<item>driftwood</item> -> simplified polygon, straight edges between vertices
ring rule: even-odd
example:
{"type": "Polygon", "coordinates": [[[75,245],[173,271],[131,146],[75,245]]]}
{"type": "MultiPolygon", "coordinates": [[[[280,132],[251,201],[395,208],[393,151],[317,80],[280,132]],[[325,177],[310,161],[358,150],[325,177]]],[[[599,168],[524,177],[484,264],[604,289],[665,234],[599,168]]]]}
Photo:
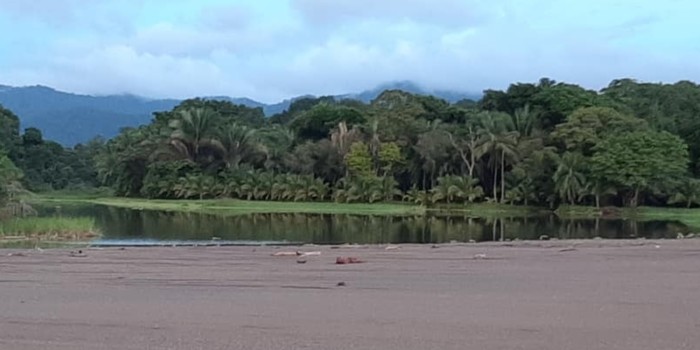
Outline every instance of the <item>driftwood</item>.
{"type": "Polygon", "coordinates": [[[316,256],[320,256],[322,252],[318,251],[307,252],[297,251],[293,252],[289,251],[284,251],[280,252],[277,252],[271,255],[274,256],[292,256],[301,257],[316,256]]]}
{"type": "Polygon", "coordinates": [[[300,256],[301,254],[301,253],[297,251],[295,252],[290,252],[285,251],[281,252],[277,252],[271,255],[274,256],[300,256]]]}
{"type": "Polygon", "coordinates": [[[339,265],[348,264],[364,263],[364,261],[358,258],[354,257],[338,257],[336,260],[336,264],[341,264],[339,265]]]}

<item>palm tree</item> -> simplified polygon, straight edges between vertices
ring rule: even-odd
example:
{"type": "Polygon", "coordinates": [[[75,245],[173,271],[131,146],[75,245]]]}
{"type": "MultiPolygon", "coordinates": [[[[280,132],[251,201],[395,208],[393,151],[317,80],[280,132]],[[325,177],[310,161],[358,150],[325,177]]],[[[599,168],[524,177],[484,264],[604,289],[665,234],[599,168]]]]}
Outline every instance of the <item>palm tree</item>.
{"type": "Polygon", "coordinates": [[[443,177],[439,177],[437,181],[438,181],[437,185],[433,187],[430,191],[431,195],[431,202],[436,203],[440,202],[444,200],[449,204],[451,201],[451,196],[449,192],[449,184],[447,178],[443,177]]]}
{"type": "Polygon", "coordinates": [[[402,194],[398,187],[398,183],[393,176],[384,176],[381,180],[381,189],[382,199],[386,201],[391,201],[402,194]]]}
{"type": "Polygon", "coordinates": [[[700,180],[693,178],[688,178],[683,181],[683,191],[677,191],[674,195],[669,198],[668,203],[671,204],[684,204],[688,209],[694,204],[700,204],[700,180]]]}
{"type": "Polygon", "coordinates": [[[259,148],[259,143],[256,130],[247,126],[236,123],[232,123],[224,128],[221,143],[224,153],[223,158],[227,168],[234,168],[238,167],[240,163],[254,155],[259,148]]]}
{"type": "Polygon", "coordinates": [[[336,183],[336,187],[333,192],[332,197],[334,201],[340,203],[348,201],[349,193],[351,186],[350,181],[348,177],[344,177],[336,183]]]}
{"type": "Polygon", "coordinates": [[[190,174],[185,177],[182,177],[174,187],[174,193],[180,198],[191,198],[195,197],[201,200],[207,197],[211,197],[216,195],[221,192],[217,187],[217,182],[215,178],[211,176],[196,173],[194,174],[190,174]]]}
{"type": "Polygon", "coordinates": [[[403,195],[403,200],[406,201],[421,205],[427,205],[431,200],[431,193],[427,191],[420,190],[414,185],[411,189],[407,191],[407,193],[403,195]]]}
{"type": "Polygon", "coordinates": [[[143,184],[143,180],[147,173],[148,163],[156,152],[157,143],[153,141],[156,137],[151,130],[146,127],[130,128],[122,130],[121,134],[109,141],[105,147],[95,158],[95,164],[99,179],[103,184],[113,186],[117,195],[138,195],[143,184]]]}
{"type": "Polygon", "coordinates": [[[617,188],[607,183],[601,179],[593,178],[595,179],[588,179],[587,183],[584,189],[584,193],[589,196],[594,196],[596,208],[600,208],[600,204],[601,200],[604,196],[613,195],[617,195],[617,188]]]}
{"type": "Polygon", "coordinates": [[[519,160],[518,145],[519,134],[514,131],[508,131],[508,127],[507,123],[510,119],[505,119],[501,116],[488,113],[482,116],[482,126],[480,133],[479,145],[476,152],[480,155],[489,155],[489,164],[493,172],[493,200],[498,202],[498,175],[500,170],[501,202],[505,202],[505,170],[508,163],[514,163],[519,160]]]}
{"type": "Polygon", "coordinates": [[[516,185],[506,192],[506,201],[509,203],[523,203],[526,207],[529,202],[537,199],[537,195],[536,188],[531,178],[525,178],[517,183],[516,185]]]}
{"type": "Polygon", "coordinates": [[[208,108],[192,108],[181,110],[177,113],[177,118],[170,122],[170,127],[174,129],[169,138],[169,144],[172,152],[181,158],[196,163],[201,163],[203,159],[204,148],[209,147],[220,150],[223,146],[215,139],[216,129],[216,112],[208,108]]]}
{"type": "Polygon", "coordinates": [[[558,167],[553,177],[556,191],[562,199],[573,205],[584,192],[586,185],[586,177],[584,173],[586,158],[580,153],[567,152],[560,158],[558,167]]]}
{"type": "Polygon", "coordinates": [[[478,185],[478,180],[474,178],[470,177],[456,176],[452,176],[450,182],[450,186],[448,189],[448,193],[453,195],[457,198],[463,199],[465,203],[468,202],[472,202],[479,198],[483,196],[483,191],[482,187],[478,185]]]}
{"type": "Polygon", "coordinates": [[[536,115],[531,111],[529,103],[522,108],[517,109],[511,118],[512,122],[513,130],[518,132],[520,136],[525,137],[530,137],[535,129],[536,115]]]}
{"type": "Polygon", "coordinates": [[[272,127],[263,129],[257,132],[257,138],[259,143],[259,147],[263,152],[265,156],[265,160],[264,165],[267,170],[282,170],[283,166],[283,158],[291,149],[294,143],[296,137],[293,131],[286,127],[279,125],[273,125],[272,127]]]}
{"type": "Polygon", "coordinates": [[[285,174],[280,174],[275,176],[273,182],[269,195],[269,199],[274,201],[279,200],[285,200],[283,195],[286,189],[287,184],[290,183],[290,179],[291,175],[285,174]]]}

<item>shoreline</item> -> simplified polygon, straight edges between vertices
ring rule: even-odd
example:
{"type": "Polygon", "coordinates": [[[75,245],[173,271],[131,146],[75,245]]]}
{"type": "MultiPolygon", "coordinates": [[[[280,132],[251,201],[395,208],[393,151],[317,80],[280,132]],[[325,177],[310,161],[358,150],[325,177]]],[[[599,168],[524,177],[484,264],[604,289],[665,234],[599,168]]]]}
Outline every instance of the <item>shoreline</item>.
{"type": "Polygon", "coordinates": [[[384,249],[389,250],[407,248],[423,248],[427,247],[432,249],[456,247],[487,248],[553,248],[551,249],[630,247],[656,246],[669,243],[676,244],[683,241],[692,244],[700,243],[700,235],[686,238],[661,238],[649,239],[645,238],[629,239],[564,239],[532,240],[494,241],[470,242],[422,243],[400,243],[338,244],[317,244],[293,242],[218,241],[214,240],[200,241],[169,241],[133,242],[118,240],[124,242],[106,243],[83,241],[41,241],[46,247],[40,245],[36,246],[15,247],[3,245],[9,243],[36,243],[29,239],[11,241],[0,239],[0,252],[5,251],[23,249],[33,250],[37,247],[55,250],[74,247],[103,250],[118,249],[142,249],[146,250],[199,248],[204,249],[228,248],[235,249],[241,248],[282,249],[298,250],[303,249],[321,249],[334,251],[353,250],[369,250],[384,249]]]}
{"type": "Polygon", "coordinates": [[[428,207],[407,203],[398,202],[365,204],[361,203],[311,202],[288,202],[252,201],[229,199],[182,200],[153,200],[137,198],[109,197],[88,198],[68,195],[54,196],[44,195],[27,198],[28,203],[44,205],[81,205],[90,204],[138,210],[159,210],[173,212],[189,212],[220,215],[239,215],[265,213],[336,214],[393,216],[454,215],[467,215],[479,218],[494,218],[527,217],[542,215],[555,215],[561,219],[619,219],[645,221],[658,220],[678,221],[693,229],[700,229],[700,208],[693,209],[656,207],[620,208],[615,207],[599,208],[579,206],[562,206],[554,210],[547,208],[504,204],[474,203],[463,206],[459,205],[428,207]]]}

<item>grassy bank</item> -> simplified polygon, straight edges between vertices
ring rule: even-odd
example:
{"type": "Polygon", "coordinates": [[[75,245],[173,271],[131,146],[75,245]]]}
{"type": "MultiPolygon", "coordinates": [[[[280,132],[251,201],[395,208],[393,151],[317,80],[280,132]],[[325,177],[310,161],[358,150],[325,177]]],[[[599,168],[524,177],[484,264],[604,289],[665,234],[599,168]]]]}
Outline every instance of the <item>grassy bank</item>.
{"type": "Polygon", "coordinates": [[[700,208],[694,208],[690,209],[682,208],[669,208],[647,207],[641,207],[635,210],[630,209],[624,210],[624,217],[627,218],[641,220],[669,220],[678,221],[695,230],[700,230],[700,208]]]}
{"type": "MultiPolygon", "coordinates": [[[[83,194],[73,195],[69,193],[38,194],[26,199],[30,202],[48,205],[68,205],[95,204],[141,210],[154,210],[192,212],[232,215],[259,213],[304,213],[327,214],[384,215],[422,215],[428,213],[466,215],[476,217],[516,217],[531,216],[546,213],[551,213],[550,209],[537,207],[486,203],[440,205],[434,208],[428,208],[417,205],[402,203],[376,203],[372,204],[320,202],[286,202],[252,201],[225,199],[193,200],[151,200],[136,198],[108,197],[95,197],[83,194]]],[[[586,206],[562,206],[555,211],[559,217],[567,219],[588,219],[604,217],[643,220],[670,220],[679,221],[693,228],[700,229],[700,209],[645,207],[635,208],[608,208],[602,209],[586,206]]]]}
{"type": "Polygon", "coordinates": [[[365,203],[297,202],[252,201],[225,199],[193,200],[151,200],[136,198],[111,197],[93,198],[82,194],[76,195],[51,193],[39,195],[28,198],[30,202],[50,205],[95,204],[141,210],[155,210],[209,213],[232,215],[259,213],[304,213],[327,214],[384,215],[422,215],[429,212],[438,213],[465,215],[480,217],[517,217],[534,215],[547,211],[541,208],[510,205],[483,203],[442,205],[434,208],[428,208],[418,205],[398,202],[365,204],[365,203]]]}
{"type": "Polygon", "coordinates": [[[67,196],[42,196],[35,197],[30,200],[35,203],[58,205],[75,203],[94,204],[142,210],[154,210],[207,213],[233,215],[259,213],[297,213],[379,215],[420,215],[426,211],[423,207],[397,203],[377,203],[373,204],[351,203],[303,202],[246,201],[242,200],[222,199],[196,200],[152,200],[136,198],[107,197],[103,198],[87,198],[67,196]]]}
{"type": "Polygon", "coordinates": [[[453,214],[487,218],[492,217],[521,217],[532,216],[551,213],[551,211],[545,208],[530,206],[492,203],[472,203],[467,205],[461,204],[444,204],[428,209],[433,213],[443,213],[453,215],[453,214]]]}
{"type": "Polygon", "coordinates": [[[700,208],[690,208],[692,209],[680,208],[649,207],[627,208],[600,208],[581,206],[563,206],[557,209],[556,213],[559,217],[568,219],[591,218],[603,217],[629,219],[641,221],[661,220],[668,221],[678,221],[693,229],[700,230],[700,208]]]}
{"type": "Polygon", "coordinates": [[[99,236],[99,231],[96,226],[94,219],[76,217],[72,218],[62,217],[30,217],[28,218],[18,218],[0,221],[0,240],[7,241],[39,240],[46,241],[85,241],[99,236]]]}

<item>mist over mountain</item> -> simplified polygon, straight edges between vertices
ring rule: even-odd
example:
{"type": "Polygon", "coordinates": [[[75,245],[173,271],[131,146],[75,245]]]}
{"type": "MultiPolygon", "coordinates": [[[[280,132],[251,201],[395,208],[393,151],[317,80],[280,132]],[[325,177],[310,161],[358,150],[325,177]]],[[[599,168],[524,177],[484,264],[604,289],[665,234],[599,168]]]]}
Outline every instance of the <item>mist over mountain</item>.
{"type": "MultiPolygon", "coordinates": [[[[44,137],[68,146],[87,141],[97,136],[108,138],[115,136],[122,127],[133,127],[148,123],[151,119],[154,112],[171,110],[183,100],[176,99],[151,99],[133,95],[117,95],[99,96],[83,95],[59,91],[45,86],[16,87],[0,85],[0,104],[14,112],[21,119],[21,128],[34,127],[42,131],[44,137]]],[[[383,84],[373,89],[361,92],[334,96],[340,99],[357,99],[367,103],[371,101],[385,90],[396,89],[418,94],[431,94],[453,103],[464,98],[478,99],[480,94],[451,91],[437,91],[425,89],[414,83],[405,81],[383,84]]],[[[207,99],[224,100],[254,108],[262,108],[266,116],[271,116],[287,109],[295,99],[289,99],[273,104],[267,104],[243,97],[211,96],[207,99]]]]}

